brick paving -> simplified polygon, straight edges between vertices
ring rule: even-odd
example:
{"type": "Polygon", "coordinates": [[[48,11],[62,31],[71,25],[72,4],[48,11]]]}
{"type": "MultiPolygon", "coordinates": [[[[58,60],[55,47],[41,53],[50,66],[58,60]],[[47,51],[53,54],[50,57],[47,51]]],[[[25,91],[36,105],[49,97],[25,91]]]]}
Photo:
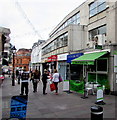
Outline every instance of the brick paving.
{"type": "MultiPolygon", "coordinates": [[[[91,112],[90,110],[91,106],[94,106],[96,101],[96,96],[94,95],[88,95],[90,96],[86,99],[82,99],[81,97],[82,95],[75,92],[73,92],[69,94],[65,92],[63,92],[62,87],[62,83],[59,84],[59,95],[55,95],[53,91],[52,93],[49,88],[49,84],[48,83],[47,92],[48,93],[47,95],[43,95],[42,92],[42,84],[43,83],[39,82],[38,87],[38,91],[37,93],[33,93],[32,84],[30,81],[29,86],[29,93],[28,100],[26,117],[27,119],[28,120],[28,118],[38,118],[36,119],[43,118],[70,118],[79,119],[83,118],[87,120],[89,119],[90,120],[90,116],[91,112]]],[[[2,103],[2,118],[6,118],[5,119],[10,117],[10,107],[11,97],[20,94],[20,85],[17,84],[17,80],[15,86],[12,86],[11,83],[11,78],[8,78],[6,75],[6,78],[2,87],[0,87],[0,95],[2,98],[1,102],[0,103],[2,103]]],[[[116,106],[115,101],[116,100],[116,96],[112,95],[104,95],[104,102],[106,103],[105,105],[101,105],[103,108],[103,118],[107,118],[110,119],[115,120],[116,110],[115,111],[116,106]]]]}

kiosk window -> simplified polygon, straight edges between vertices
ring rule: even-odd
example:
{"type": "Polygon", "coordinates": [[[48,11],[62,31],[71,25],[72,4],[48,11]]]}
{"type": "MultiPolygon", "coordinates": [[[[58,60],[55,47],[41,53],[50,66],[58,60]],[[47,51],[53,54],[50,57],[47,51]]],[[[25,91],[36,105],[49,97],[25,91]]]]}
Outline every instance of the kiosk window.
{"type": "Polygon", "coordinates": [[[106,73],[107,69],[107,59],[100,59],[98,60],[97,61],[97,71],[105,71],[106,73]]]}

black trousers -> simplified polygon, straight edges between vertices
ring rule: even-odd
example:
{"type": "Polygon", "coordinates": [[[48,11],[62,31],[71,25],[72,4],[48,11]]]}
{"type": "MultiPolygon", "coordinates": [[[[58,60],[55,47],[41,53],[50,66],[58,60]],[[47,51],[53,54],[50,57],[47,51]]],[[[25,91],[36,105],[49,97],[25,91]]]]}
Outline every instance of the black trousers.
{"type": "Polygon", "coordinates": [[[22,82],[21,85],[21,94],[24,94],[24,88],[25,90],[25,94],[28,95],[28,82],[22,82]]]}
{"type": "Polygon", "coordinates": [[[45,94],[47,83],[45,82],[43,82],[43,94],[45,94]]]}
{"type": "Polygon", "coordinates": [[[33,91],[36,92],[37,92],[37,85],[38,83],[37,82],[33,82],[33,91]]]}

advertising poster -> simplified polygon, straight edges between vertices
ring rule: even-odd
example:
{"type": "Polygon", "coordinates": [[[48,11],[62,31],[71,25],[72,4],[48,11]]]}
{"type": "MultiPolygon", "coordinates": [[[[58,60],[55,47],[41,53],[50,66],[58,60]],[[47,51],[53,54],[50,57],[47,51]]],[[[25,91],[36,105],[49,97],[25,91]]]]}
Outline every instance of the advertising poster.
{"type": "Polygon", "coordinates": [[[11,107],[10,105],[11,109],[10,114],[10,118],[18,118],[24,120],[25,120],[26,116],[27,102],[27,98],[29,97],[25,96],[13,96],[11,99],[11,107]]]}

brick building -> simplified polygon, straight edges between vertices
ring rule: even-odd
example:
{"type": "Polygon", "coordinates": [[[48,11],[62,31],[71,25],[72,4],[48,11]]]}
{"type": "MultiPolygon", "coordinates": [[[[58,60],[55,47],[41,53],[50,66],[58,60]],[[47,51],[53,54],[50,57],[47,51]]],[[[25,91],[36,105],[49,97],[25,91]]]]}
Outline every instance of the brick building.
{"type": "Polygon", "coordinates": [[[31,49],[27,49],[23,48],[21,49],[19,49],[16,54],[15,59],[15,68],[19,68],[23,69],[25,66],[26,70],[29,70],[29,64],[31,59],[30,54],[31,56],[31,49]]]}

